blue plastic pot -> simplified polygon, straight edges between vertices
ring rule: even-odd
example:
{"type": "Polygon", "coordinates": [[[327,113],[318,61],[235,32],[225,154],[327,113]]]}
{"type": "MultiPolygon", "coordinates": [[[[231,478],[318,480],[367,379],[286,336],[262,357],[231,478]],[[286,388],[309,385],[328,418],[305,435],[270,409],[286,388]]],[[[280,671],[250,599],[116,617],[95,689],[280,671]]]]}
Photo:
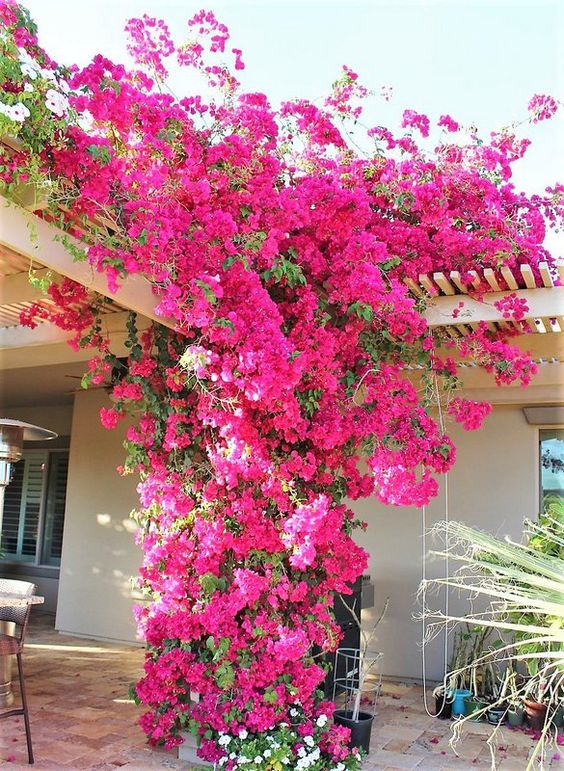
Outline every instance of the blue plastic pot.
{"type": "Polygon", "coordinates": [[[454,698],[452,706],[452,716],[459,716],[465,714],[465,708],[464,699],[471,696],[471,691],[464,689],[455,689],[454,694],[454,698]]]}

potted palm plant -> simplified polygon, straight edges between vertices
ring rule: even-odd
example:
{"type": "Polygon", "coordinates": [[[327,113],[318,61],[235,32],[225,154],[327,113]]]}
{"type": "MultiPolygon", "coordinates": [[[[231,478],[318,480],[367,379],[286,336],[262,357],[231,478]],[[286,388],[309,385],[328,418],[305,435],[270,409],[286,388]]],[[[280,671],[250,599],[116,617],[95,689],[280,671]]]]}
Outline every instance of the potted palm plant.
{"type": "MultiPolygon", "coordinates": [[[[497,629],[504,638],[502,645],[488,651],[468,667],[490,661],[502,666],[509,664],[527,667],[529,678],[522,684],[515,683],[513,701],[523,700],[532,721],[538,713],[539,738],[529,759],[527,769],[532,769],[537,759],[544,754],[552,724],[562,704],[564,681],[564,508],[548,512],[536,522],[526,521],[523,543],[505,540],[472,528],[461,522],[440,523],[434,531],[445,539],[445,549],[437,553],[463,565],[454,576],[426,581],[421,588],[424,598],[429,584],[455,588],[460,592],[466,592],[472,602],[468,614],[463,619],[424,607],[424,614],[437,634],[445,623],[464,622],[497,629]],[[486,611],[474,611],[477,598],[487,602],[486,611]]],[[[507,705],[506,695],[498,693],[490,709],[507,705]]],[[[457,723],[452,742],[456,742],[466,718],[457,723]]]]}

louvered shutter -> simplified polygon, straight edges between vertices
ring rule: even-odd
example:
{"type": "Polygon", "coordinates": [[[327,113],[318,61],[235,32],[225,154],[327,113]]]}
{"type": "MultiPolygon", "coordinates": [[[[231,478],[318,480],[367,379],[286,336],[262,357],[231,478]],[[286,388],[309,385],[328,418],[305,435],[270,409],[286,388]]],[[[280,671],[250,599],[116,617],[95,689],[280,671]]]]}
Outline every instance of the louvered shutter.
{"type": "Polygon", "coordinates": [[[65,510],[67,480],[69,459],[67,453],[52,453],[50,461],[49,482],[46,511],[44,545],[42,557],[42,564],[59,565],[61,556],[65,510]]]}
{"type": "Polygon", "coordinates": [[[31,562],[35,561],[39,531],[41,511],[44,493],[45,475],[47,467],[48,453],[44,451],[28,451],[15,466],[13,480],[5,490],[4,512],[2,528],[2,547],[7,555],[19,560],[31,562]]]}

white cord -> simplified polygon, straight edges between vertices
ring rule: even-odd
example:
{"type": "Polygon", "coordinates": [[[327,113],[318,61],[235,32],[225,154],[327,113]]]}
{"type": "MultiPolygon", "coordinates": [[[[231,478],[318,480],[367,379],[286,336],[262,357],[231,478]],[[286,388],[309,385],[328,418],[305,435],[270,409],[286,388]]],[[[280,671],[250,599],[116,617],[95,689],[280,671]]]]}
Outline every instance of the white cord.
{"type": "MultiPolygon", "coordinates": [[[[424,708],[427,714],[431,717],[436,716],[429,711],[427,695],[426,652],[426,631],[425,620],[426,598],[426,558],[427,554],[426,539],[427,524],[426,519],[426,507],[422,505],[421,514],[422,570],[422,582],[424,589],[422,595],[423,611],[421,615],[422,633],[422,642],[421,646],[422,658],[422,677],[424,708]]],[[[443,646],[443,671],[446,676],[448,661],[448,627],[449,605],[449,587],[445,583],[445,618],[443,646]]],[[[447,534],[450,519],[449,506],[449,473],[445,472],[445,507],[444,516],[447,534]]],[[[435,385],[439,415],[439,421],[442,433],[444,434],[444,422],[436,378],[435,385]]],[[[445,579],[449,579],[449,565],[448,548],[446,554],[444,563],[445,569],[445,579]]],[[[441,706],[438,712],[442,712],[446,702],[447,695],[445,687],[443,694],[443,698],[441,706]]]]}

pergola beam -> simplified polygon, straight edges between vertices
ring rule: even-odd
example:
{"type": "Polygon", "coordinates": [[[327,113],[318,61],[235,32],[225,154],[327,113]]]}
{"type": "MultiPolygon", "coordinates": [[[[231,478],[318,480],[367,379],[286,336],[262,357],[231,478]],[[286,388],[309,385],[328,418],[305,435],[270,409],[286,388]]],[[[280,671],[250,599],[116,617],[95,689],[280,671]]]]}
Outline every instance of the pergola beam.
{"type": "MultiPolygon", "coordinates": [[[[116,292],[112,293],[108,288],[105,275],[95,271],[88,262],[75,261],[60,240],[54,240],[64,234],[51,224],[0,196],[0,244],[24,255],[31,260],[44,266],[83,285],[89,289],[110,298],[124,307],[140,314],[171,328],[175,325],[174,320],[161,317],[154,312],[159,300],[152,290],[151,284],[143,276],[136,274],[125,277],[116,292]]],[[[83,243],[69,236],[72,242],[79,248],[85,248],[83,243]]]]}
{"type": "MultiPolygon", "coordinates": [[[[21,326],[0,328],[0,368],[4,370],[23,367],[51,365],[89,359],[94,353],[92,349],[83,349],[76,351],[67,344],[68,340],[74,336],[74,332],[61,329],[46,321],[33,329],[21,326]]],[[[102,331],[109,339],[112,352],[120,356],[130,353],[124,344],[128,335],[126,330],[127,312],[118,312],[102,316],[102,331]]],[[[136,325],[138,330],[143,331],[150,326],[151,320],[138,315],[136,325]]]]}
{"type": "Polygon", "coordinates": [[[564,286],[547,287],[490,293],[486,294],[481,301],[467,295],[458,295],[440,296],[430,299],[424,315],[430,327],[445,326],[484,322],[488,323],[505,321],[503,314],[495,307],[494,303],[512,294],[526,302],[529,309],[524,316],[529,319],[564,316],[564,286]],[[463,307],[459,307],[460,302],[464,303],[463,307]]]}

